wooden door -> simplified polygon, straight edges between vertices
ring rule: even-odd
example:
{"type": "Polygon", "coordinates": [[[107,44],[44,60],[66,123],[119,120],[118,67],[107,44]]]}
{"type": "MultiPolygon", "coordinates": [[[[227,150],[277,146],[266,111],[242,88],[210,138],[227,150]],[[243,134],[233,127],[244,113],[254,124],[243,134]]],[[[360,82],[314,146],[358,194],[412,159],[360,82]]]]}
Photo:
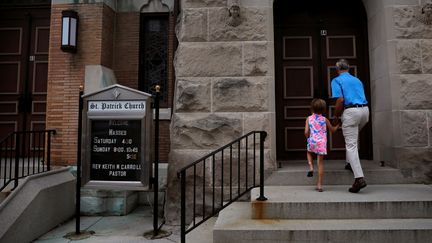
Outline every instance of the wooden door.
{"type": "MultiPolygon", "coordinates": [[[[341,58],[347,59],[351,65],[350,72],[361,79],[364,83],[369,102],[369,76],[368,69],[366,19],[361,1],[353,1],[352,5],[343,4],[338,0],[324,2],[308,1],[299,2],[285,1],[275,1],[275,43],[276,77],[277,147],[277,160],[284,160],[305,159],[306,149],[306,139],[304,135],[305,118],[310,114],[310,103],[313,98],[321,98],[327,101],[328,106],[326,115],[329,119],[333,119],[334,100],[330,99],[331,95],[330,81],[336,76],[335,67],[336,61],[341,58]]],[[[328,135],[328,154],[327,159],[345,159],[344,139],[340,129],[336,133],[328,135]]],[[[361,132],[360,154],[362,158],[372,158],[371,128],[370,124],[361,132]]]]}
{"type": "Polygon", "coordinates": [[[14,131],[31,130],[40,130],[45,129],[46,95],[47,89],[47,80],[49,36],[50,12],[49,8],[39,8],[33,9],[0,9],[0,108],[0,139],[4,138],[8,134],[14,131]]]}

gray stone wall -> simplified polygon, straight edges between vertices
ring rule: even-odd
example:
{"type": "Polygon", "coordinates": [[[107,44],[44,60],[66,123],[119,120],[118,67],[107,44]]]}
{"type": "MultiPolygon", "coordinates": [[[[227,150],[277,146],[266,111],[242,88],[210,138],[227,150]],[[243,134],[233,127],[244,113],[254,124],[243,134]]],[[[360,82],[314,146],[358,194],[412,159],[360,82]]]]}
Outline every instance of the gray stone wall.
{"type": "MultiPolygon", "coordinates": [[[[179,45],[175,58],[176,79],[174,113],[170,131],[172,139],[168,180],[167,214],[168,221],[178,219],[179,185],[176,175],[177,170],[227,142],[251,130],[266,130],[269,134],[266,143],[266,168],[270,170],[275,168],[274,56],[272,0],[240,0],[241,24],[235,27],[228,25],[228,0],[182,0],[176,33],[179,40],[179,45]]],[[[363,0],[368,19],[368,29],[370,70],[374,160],[387,162],[402,169],[405,175],[415,177],[420,181],[431,181],[432,171],[432,27],[419,22],[417,17],[425,0],[400,0],[396,1],[376,0],[363,0]]],[[[211,168],[205,168],[207,174],[211,168]]]]}
{"type": "MultiPolygon", "coordinates": [[[[180,187],[176,174],[179,169],[204,155],[253,130],[266,130],[269,135],[266,140],[265,147],[266,171],[275,170],[274,121],[274,88],[273,54],[272,1],[241,1],[240,8],[241,24],[235,27],[228,25],[228,9],[227,0],[184,0],[180,2],[182,7],[177,26],[176,33],[179,43],[175,58],[176,83],[175,87],[174,112],[171,125],[171,148],[168,175],[167,221],[177,221],[179,217],[178,212],[180,187]]],[[[211,175],[211,166],[205,168],[211,175]]]]}
{"type": "Polygon", "coordinates": [[[385,1],[363,0],[367,11],[368,17],[370,60],[372,95],[372,117],[374,148],[374,159],[386,161],[403,170],[405,175],[416,177],[419,182],[432,182],[432,148],[431,137],[432,87],[432,25],[423,24],[419,19],[422,15],[421,8],[426,1],[411,0],[385,1]]]}
{"type": "Polygon", "coordinates": [[[395,107],[401,120],[397,125],[400,139],[396,145],[396,159],[398,166],[404,169],[409,173],[423,181],[432,181],[432,148],[430,126],[432,122],[430,115],[432,107],[432,25],[427,25],[418,20],[422,17],[421,8],[423,5],[414,4],[410,5],[394,6],[393,11],[394,31],[396,46],[396,63],[398,68],[396,69],[394,82],[400,87],[395,107]]]}

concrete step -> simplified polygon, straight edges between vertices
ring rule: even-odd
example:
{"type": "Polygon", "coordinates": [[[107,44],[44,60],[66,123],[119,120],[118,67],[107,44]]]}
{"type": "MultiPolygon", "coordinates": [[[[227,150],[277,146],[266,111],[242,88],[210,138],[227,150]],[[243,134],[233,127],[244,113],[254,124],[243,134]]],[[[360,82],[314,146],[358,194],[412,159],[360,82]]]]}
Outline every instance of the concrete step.
{"type": "Polygon", "coordinates": [[[4,201],[11,192],[9,191],[1,191],[0,194],[0,204],[4,201]]]}
{"type": "Polygon", "coordinates": [[[251,215],[253,219],[352,219],[417,218],[432,218],[432,186],[417,184],[393,184],[389,185],[369,185],[358,193],[348,193],[349,185],[329,186],[324,187],[324,192],[320,192],[316,191],[314,186],[271,186],[265,187],[265,196],[269,199],[266,201],[255,201],[259,194],[259,188],[254,188],[251,195],[252,201],[252,210],[251,215]]]}
{"type": "Polygon", "coordinates": [[[186,235],[186,242],[191,243],[213,243],[213,229],[217,219],[217,217],[212,217],[196,228],[194,229],[186,235]]]}
{"type": "MultiPolygon", "coordinates": [[[[317,170],[316,161],[314,168],[315,168],[314,177],[306,177],[309,167],[306,160],[303,161],[289,161],[281,163],[282,168],[277,168],[279,169],[271,174],[265,181],[265,185],[312,185],[316,184],[318,171],[317,170]]],[[[367,160],[361,161],[365,178],[369,184],[397,184],[414,183],[412,177],[405,176],[397,169],[387,166],[381,166],[380,162],[367,160]]],[[[324,184],[329,185],[337,185],[352,184],[354,180],[352,172],[344,169],[345,161],[339,160],[324,160],[324,184]]]]}
{"type": "Polygon", "coordinates": [[[74,201],[76,178],[69,172],[71,168],[65,167],[61,169],[27,177],[0,205],[0,242],[31,242],[37,238],[60,224],[74,215],[75,205],[74,201]],[[26,225],[25,229],[21,225],[26,225]]]}
{"type": "MultiPolygon", "coordinates": [[[[10,181],[12,182],[9,182],[7,186],[1,191],[3,192],[10,192],[14,189],[15,185],[15,181],[10,181]]],[[[26,178],[22,178],[18,179],[18,185],[24,181],[25,179],[26,178]]],[[[4,180],[2,179],[0,179],[0,185],[1,187],[5,184],[3,184],[4,180]]]]}
{"type": "Polygon", "coordinates": [[[375,243],[390,242],[395,243],[418,242],[431,242],[432,236],[432,218],[402,219],[318,219],[300,220],[256,219],[251,219],[251,203],[238,202],[229,206],[220,213],[215,225],[213,233],[213,243],[249,243],[253,242],[266,243],[299,242],[348,242],[352,243],[361,242],[375,243]]]}

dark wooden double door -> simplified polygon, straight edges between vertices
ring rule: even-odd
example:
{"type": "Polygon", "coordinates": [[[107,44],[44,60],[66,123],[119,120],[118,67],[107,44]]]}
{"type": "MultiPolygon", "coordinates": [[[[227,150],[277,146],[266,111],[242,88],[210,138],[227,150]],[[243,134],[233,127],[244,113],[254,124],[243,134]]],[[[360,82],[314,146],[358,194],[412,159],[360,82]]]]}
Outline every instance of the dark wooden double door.
{"type": "Polygon", "coordinates": [[[50,26],[50,11],[49,7],[39,8],[0,8],[0,140],[13,131],[32,130],[45,130],[46,97],[47,91],[48,59],[49,38],[50,26]]]}
{"type": "MultiPolygon", "coordinates": [[[[310,103],[313,98],[321,98],[327,101],[327,109],[326,118],[333,119],[334,102],[331,98],[331,81],[336,75],[335,63],[339,58],[346,58],[350,63],[350,73],[360,78],[364,84],[369,102],[369,81],[366,18],[361,1],[349,4],[331,1],[316,1],[297,3],[290,1],[275,1],[275,43],[276,77],[277,157],[278,161],[287,160],[305,159],[306,147],[306,139],[304,135],[305,118],[310,114],[310,103]]],[[[327,159],[345,159],[344,137],[340,128],[336,133],[328,134],[328,154],[327,159]]],[[[368,159],[372,157],[371,127],[369,122],[366,128],[362,130],[360,137],[360,158],[368,159]]]]}

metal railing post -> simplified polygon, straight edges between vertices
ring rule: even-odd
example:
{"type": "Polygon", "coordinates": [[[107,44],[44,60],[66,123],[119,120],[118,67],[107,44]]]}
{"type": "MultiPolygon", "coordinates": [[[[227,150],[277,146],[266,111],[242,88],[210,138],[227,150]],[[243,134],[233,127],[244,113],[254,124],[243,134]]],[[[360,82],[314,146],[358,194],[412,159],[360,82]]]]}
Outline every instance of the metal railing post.
{"type": "Polygon", "coordinates": [[[50,168],[51,156],[51,152],[50,154],[51,146],[51,131],[48,131],[48,137],[47,150],[46,155],[47,153],[47,170],[50,171],[51,167],[50,168]]]}
{"type": "Polygon", "coordinates": [[[181,243],[185,243],[186,227],[186,178],[186,171],[184,170],[182,170],[180,175],[181,183],[181,243]]]}
{"type": "Polygon", "coordinates": [[[260,201],[264,201],[268,199],[264,196],[264,142],[267,135],[267,133],[265,132],[260,132],[260,195],[256,200],[260,201]]]}
{"type": "Polygon", "coordinates": [[[56,134],[56,130],[42,130],[40,131],[16,131],[11,133],[5,138],[0,141],[0,154],[1,164],[0,172],[3,183],[0,187],[0,191],[9,185],[13,185],[12,191],[19,186],[19,179],[46,171],[45,168],[45,162],[48,170],[50,170],[50,155],[51,141],[50,134],[56,134]],[[45,140],[36,142],[36,135],[47,139],[47,143],[45,140]],[[46,157],[44,153],[42,159],[40,155],[41,151],[49,154],[46,157]],[[30,158],[33,154],[33,162],[32,167],[30,165],[30,158]],[[38,170],[35,172],[35,160],[37,160],[38,170]],[[41,160],[42,162],[42,171],[39,170],[41,160]],[[33,168],[32,172],[29,168],[33,168]],[[46,138],[47,134],[49,138],[46,138]],[[31,144],[33,140],[33,146],[31,144]],[[21,175],[19,174],[21,169],[21,175]]]}
{"type": "Polygon", "coordinates": [[[19,167],[20,149],[20,133],[16,133],[15,144],[15,159],[14,178],[14,190],[18,185],[19,171],[19,167]]]}
{"type": "Polygon", "coordinates": [[[252,131],[208,154],[202,157],[182,168],[177,172],[177,176],[180,181],[180,194],[181,192],[180,205],[181,214],[180,223],[181,243],[185,243],[186,239],[186,234],[190,232],[194,229],[231,204],[239,199],[255,187],[255,152],[256,148],[255,143],[255,134],[260,133],[259,149],[260,167],[260,194],[257,200],[262,201],[268,200],[264,195],[264,142],[267,135],[266,131],[252,131]],[[196,169],[197,165],[202,166],[202,215],[198,222],[195,221],[196,203],[196,169]],[[193,203],[190,207],[189,219],[192,215],[192,224],[187,227],[186,223],[187,217],[186,208],[187,204],[186,199],[186,178],[187,170],[193,167],[193,182],[190,182],[194,188],[189,189],[193,194],[193,203]],[[254,137],[254,185],[249,188],[248,183],[248,175],[247,171],[249,166],[248,159],[248,138],[252,133],[254,137]],[[229,178],[230,194],[228,202],[224,203],[224,150],[229,148],[229,178]],[[218,154],[220,154],[221,172],[221,198],[220,207],[216,207],[216,196],[215,192],[216,176],[216,159],[218,154]],[[240,173],[241,165],[240,160],[241,152],[240,152],[242,140],[245,140],[246,150],[245,158],[246,162],[245,166],[246,172],[246,186],[242,193],[240,186],[242,173],[240,173]],[[234,173],[233,170],[233,145],[237,146],[237,166],[238,186],[238,194],[233,198],[232,194],[234,173]],[[206,186],[211,186],[206,184],[206,171],[212,178],[211,182],[209,178],[209,183],[212,183],[212,198],[208,205],[206,203],[206,186]],[[206,207],[212,205],[211,213],[206,213],[206,207]],[[206,168],[206,160],[211,160],[211,165],[206,168]],[[208,171],[206,169],[212,169],[208,171]]]}

